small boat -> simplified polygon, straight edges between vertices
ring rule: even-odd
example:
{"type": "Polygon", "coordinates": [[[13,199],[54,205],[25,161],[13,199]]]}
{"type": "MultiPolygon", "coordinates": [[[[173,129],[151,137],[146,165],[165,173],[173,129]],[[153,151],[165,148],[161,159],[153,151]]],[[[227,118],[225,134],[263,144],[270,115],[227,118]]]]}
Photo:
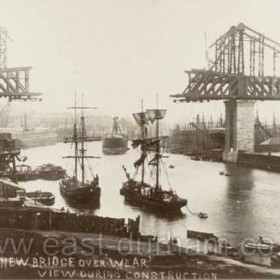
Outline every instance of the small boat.
{"type": "Polygon", "coordinates": [[[35,170],[32,169],[31,166],[23,164],[19,165],[17,165],[16,168],[17,171],[16,172],[17,180],[20,181],[24,181],[35,180],[39,178],[39,172],[35,170]]]}
{"type": "MultiPolygon", "coordinates": [[[[94,177],[91,173],[93,179],[90,181],[86,181],[85,174],[85,167],[86,169],[85,160],[87,159],[98,158],[100,157],[88,156],[85,155],[86,150],[85,147],[85,142],[94,141],[91,137],[86,136],[85,122],[85,118],[83,113],[83,109],[96,109],[92,107],[76,107],[76,104],[73,108],[75,111],[75,120],[73,132],[73,137],[66,139],[65,143],[74,143],[74,149],[75,153],[74,156],[66,156],[63,158],[70,158],[74,159],[74,173],[72,177],[66,175],[65,178],[61,179],[59,183],[60,193],[68,202],[77,207],[81,205],[85,206],[85,204],[94,207],[99,205],[100,199],[101,189],[99,185],[99,178],[97,174],[94,177]],[[77,123],[76,116],[76,109],[82,109],[81,120],[81,135],[78,135],[77,123]],[[80,166],[81,180],[78,179],[78,166],[80,166]]],[[[89,168],[90,172],[91,170],[90,166],[89,168]]]]}
{"type": "Polygon", "coordinates": [[[20,164],[22,165],[16,165],[16,172],[8,172],[4,175],[8,178],[12,180],[16,177],[16,180],[19,181],[26,181],[35,180],[39,178],[39,173],[37,170],[33,170],[31,166],[24,164],[20,164]]]}
{"type": "Polygon", "coordinates": [[[197,214],[198,217],[204,219],[208,218],[208,214],[206,213],[201,212],[197,214]]]}
{"type": "Polygon", "coordinates": [[[36,170],[39,174],[39,176],[41,179],[48,180],[58,180],[64,178],[66,173],[65,169],[64,169],[60,166],[55,165],[50,163],[48,163],[37,167],[36,170]]]}
{"type": "Polygon", "coordinates": [[[113,120],[114,122],[112,132],[111,134],[105,136],[102,141],[102,150],[105,155],[120,155],[126,153],[128,149],[128,140],[127,136],[123,133],[118,123],[118,117],[114,117],[113,120]]]}
{"type": "MultiPolygon", "coordinates": [[[[17,181],[27,181],[40,179],[47,180],[57,180],[63,178],[65,175],[65,170],[61,167],[48,163],[39,166],[33,169],[31,166],[25,164],[17,165],[16,168],[16,177],[17,181]]],[[[11,172],[7,174],[7,178],[13,179],[15,175],[11,172]]]]}
{"type": "Polygon", "coordinates": [[[55,201],[55,195],[50,192],[46,192],[37,191],[33,192],[27,192],[25,196],[35,201],[43,204],[49,206],[53,205],[55,201]]]}
{"type": "Polygon", "coordinates": [[[212,233],[202,232],[190,230],[187,230],[187,238],[195,238],[201,240],[210,240],[216,242],[218,241],[218,237],[216,236],[212,233]]]}
{"type": "Polygon", "coordinates": [[[175,167],[175,166],[171,164],[169,167],[170,169],[174,169],[175,167]]]}
{"type": "Polygon", "coordinates": [[[159,137],[159,120],[163,119],[167,110],[156,109],[152,110],[148,110],[144,112],[133,114],[135,120],[140,127],[141,135],[141,139],[132,140],[132,147],[135,149],[140,148],[141,157],[133,164],[137,172],[140,171],[141,175],[141,180],[136,180],[136,178],[131,178],[125,167],[123,166],[127,179],[123,184],[120,190],[120,194],[124,196],[126,202],[132,205],[136,205],[142,208],[148,208],[153,211],[168,214],[168,215],[177,213],[181,213],[181,208],[187,205],[187,199],[180,198],[170,187],[170,190],[164,190],[160,183],[160,166],[165,167],[162,161],[163,156],[160,151],[160,146],[161,140],[165,137],[159,137]],[[147,127],[146,126],[149,122],[153,123],[156,120],[156,137],[148,138],[146,136],[147,127]],[[155,181],[155,185],[145,182],[145,174],[147,169],[149,169],[155,178],[151,178],[151,181],[155,181]],[[151,158],[147,160],[149,155],[151,158]]]}
{"type": "Polygon", "coordinates": [[[273,250],[273,252],[278,253],[280,252],[280,244],[279,243],[275,244],[267,242],[264,242],[262,243],[268,245],[272,246],[273,250]]]}
{"type": "Polygon", "coordinates": [[[260,243],[252,243],[248,242],[244,244],[245,249],[252,251],[267,252],[272,252],[273,248],[273,246],[271,245],[260,243]]]}

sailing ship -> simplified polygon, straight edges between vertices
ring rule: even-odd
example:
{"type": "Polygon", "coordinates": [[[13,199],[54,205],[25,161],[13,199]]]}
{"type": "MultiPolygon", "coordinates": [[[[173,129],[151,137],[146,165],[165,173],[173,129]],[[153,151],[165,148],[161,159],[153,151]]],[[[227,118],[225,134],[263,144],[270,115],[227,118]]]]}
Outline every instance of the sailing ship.
{"type": "Polygon", "coordinates": [[[159,121],[164,118],[167,110],[155,109],[133,114],[135,120],[140,127],[141,134],[141,138],[132,141],[132,147],[135,148],[140,147],[141,152],[141,156],[134,164],[137,173],[141,166],[141,181],[131,178],[125,167],[123,166],[127,179],[123,184],[120,193],[128,203],[151,209],[157,211],[168,213],[180,212],[181,208],[187,205],[187,200],[179,197],[173,189],[167,190],[162,189],[160,182],[160,168],[163,156],[161,153],[161,146],[160,148],[161,140],[166,137],[159,137],[159,121]],[[147,166],[153,170],[156,169],[155,176],[156,174],[155,186],[149,183],[145,182],[145,175],[146,169],[145,165],[147,158],[152,153],[152,159],[148,161],[147,166]],[[154,123],[156,120],[156,137],[147,138],[147,125],[150,123],[154,123]]]}
{"type": "Polygon", "coordinates": [[[77,204],[82,205],[90,203],[90,205],[99,205],[101,190],[99,183],[99,179],[98,175],[93,176],[93,180],[89,181],[86,181],[85,174],[85,159],[94,158],[100,158],[98,157],[90,156],[86,156],[85,142],[94,141],[94,139],[86,136],[85,123],[85,118],[83,112],[84,109],[96,109],[93,107],[79,107],[75,106],[70,108],[75,110],[75,121],[73,129],[73,134],[72,138],[68,138],[63,142],[70,143],[74,143],[75,155],[73,156],[66,156],[63,158],[70,158],[74,159],[75,166],[74,167],[74,175],[71,177],[67,176],[59,182],[60,192],[61,194],[68,202],[77,204]],[[76,110],[80,108],[82,112],[81,117],[81,135],[78,135],[76,116],[76,110]],[[81,182],[78,178],[78,165],[81,170],[81,182]]]}
{"type": "Polygon", "coordinates": [[[128,140],[127,136],[123,133],[118,123],[118,117],[114,117],[113,120],[113,126],[112,133],[104,137],[102,143],[102,149],[104,154],[109,155],[118,155],[126,153],[128,149],[128,140]]]}

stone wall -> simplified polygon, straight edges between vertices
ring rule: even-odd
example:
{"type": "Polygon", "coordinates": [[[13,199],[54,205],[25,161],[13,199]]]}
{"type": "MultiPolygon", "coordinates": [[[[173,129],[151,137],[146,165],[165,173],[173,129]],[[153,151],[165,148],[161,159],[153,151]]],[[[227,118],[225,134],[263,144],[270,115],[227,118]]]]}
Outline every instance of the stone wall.
{"type": "Polygon", "coordinates": [[[255,101],[241,100],[237,100],[236,103],[236,112],[237,110],[236,117],[236,149],[238,150],[242,150],[250,152],[254,152],[254,125],[255,121],[254,116],[254,107],[255,101]]]}
{"type": "Polygon", "coordinates": [[[246,153],[239,153],[237,163],[242,166],[247,167],[257,168],[259,169],[268,170],[276,172],[280,172],[280,157],[278,156],[266,155],[262,154],[246,153]]]}
{"type": "Polygon", "coordinates": [[[225,101],[226,110],[226,125],[225,146],[225,150],[223,156],[224,161],[235,162],[237,161],[238,151],[242,151],[253,152],[254,150],[254,107],[255,101],[241,100],[231,100],[229,101],[225,101]]]}

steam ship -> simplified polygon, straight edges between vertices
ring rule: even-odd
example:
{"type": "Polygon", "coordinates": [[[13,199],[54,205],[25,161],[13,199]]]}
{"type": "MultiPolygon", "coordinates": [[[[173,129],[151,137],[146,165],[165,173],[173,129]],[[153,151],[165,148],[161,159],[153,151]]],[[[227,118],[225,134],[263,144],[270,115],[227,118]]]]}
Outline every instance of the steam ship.
{"type": "Polygon", "coordinates": [[[118,123],[118,117],[116,117],[112,120],[114,121],[112,132],[110,135],[106,135],[103,139],[102,144],[102,149],[104,154],[109,155],[118,155],[126,153],[128,149],[128,139],[126,135],[122,133],[122,131],[118,123]]]}

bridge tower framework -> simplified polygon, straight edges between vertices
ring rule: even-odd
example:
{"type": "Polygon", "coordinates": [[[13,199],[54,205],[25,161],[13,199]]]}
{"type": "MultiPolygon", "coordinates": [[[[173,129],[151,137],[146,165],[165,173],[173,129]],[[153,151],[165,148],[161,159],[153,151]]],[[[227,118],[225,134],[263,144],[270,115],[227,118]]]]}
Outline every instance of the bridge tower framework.
{"type": "MultiPolygon", "coordinates": [[[[29,72],[31,69],[31,67],[20,67],[8,68],[7,63],[7,46],[8,40],[12,41],[8,34],[7,30],[4,26],[0,26],[0,97],[8,98],[8,102],[15,100],[25,100],[23,101],[32,100],[41,100],[40,97],[41,93],[34,92],[30,92],[29,85],[29,72]]],[[[15,148],[13,139],[0,139],[0,177],[3,177],[6,171],[12,171],[14,175],[13,181],[17,182],[16,173],[16,166],[15,161],[18,157],[20,153],[20,150],[15,148]]]]}
{"type": "Polygon", "coordinates": [[[214,59],[210,60],[210,67],[207,69],[193,69],[189,71],[185,71],[188,75],[188,84],[183,93],[171,95],[174,99],[174,102],[199,102],[215,100],[224,100],[225,106],[225,123],[226,135],[225,148],[223,156],[225,161],[237,162],[237,157],[239,152],[250,152],[254,151],[254,105],[257,100],[280,100],[280,79],[277,68],[280,51],[280,43],[277,42],[256,31],[242,23],[232,27],[227,32],[216,40],[209,48],[214,50],[214,59]],[[263,74],[270,69],[270,75],[263,74]]]}

